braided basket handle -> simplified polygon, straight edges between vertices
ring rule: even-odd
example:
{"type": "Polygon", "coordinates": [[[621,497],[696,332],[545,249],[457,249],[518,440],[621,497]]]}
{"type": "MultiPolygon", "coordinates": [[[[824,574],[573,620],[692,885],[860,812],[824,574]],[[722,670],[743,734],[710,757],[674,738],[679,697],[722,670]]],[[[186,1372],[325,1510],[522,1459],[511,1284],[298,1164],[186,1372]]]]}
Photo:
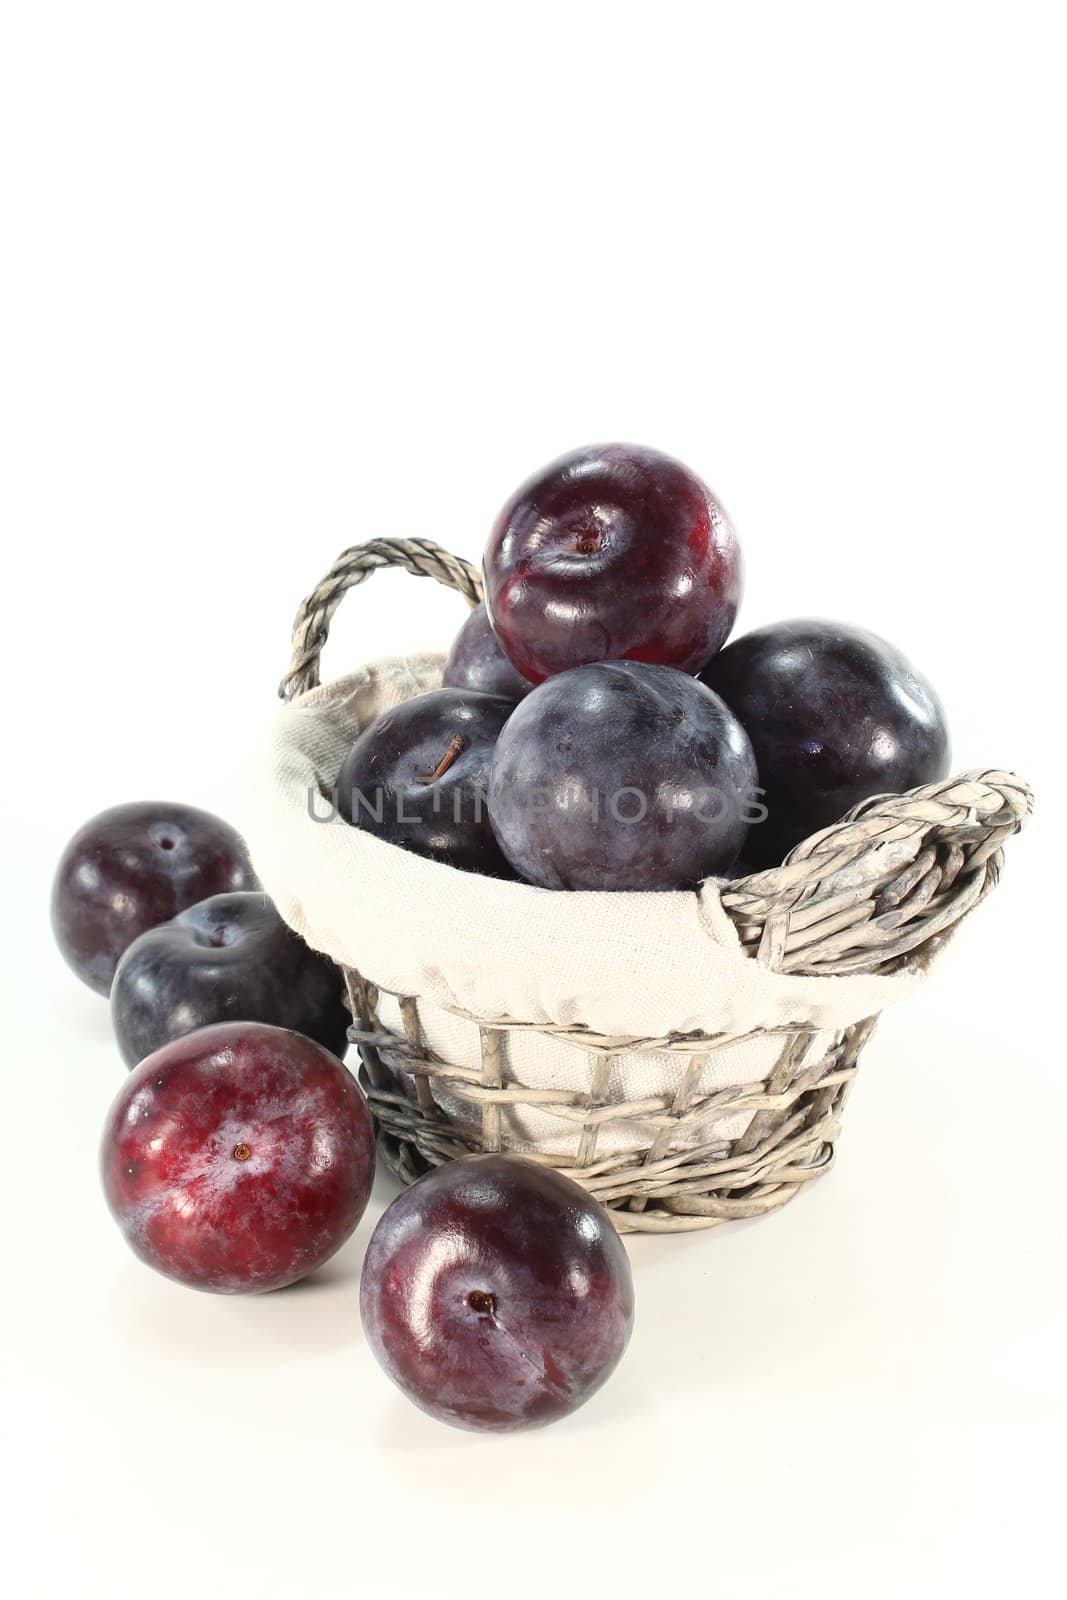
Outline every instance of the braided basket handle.
{"type": "Polygon", "coordinates": [[[464,559],[451,554],[431,539],[380,538],[346,549],[298,609],[293,630],[292,653],[289,669],[278,690],[281,698],[288,700],[320,684],[319,661],[326,643],[332,618],[345,592],[365,581],[377,568],[399,566],[417,576],[427,576],[460,593],[473,609],[482,599],[482,582],[477,568],[464,559]]]}
{"type": "Polygon", "coordinates": [[[784,864],[724,886],[720,899],[748,951],[773,970],[816,975],[895,971],[907,957],[921,961],[996,884],[1002,866],[1004,842],[1024,826],[1032,811],[1033,796],[1025,781],[1009,771],[980,769],[898,794],[875,796],[860,803],[840,822],[807,838],[790,852],[784,864]],[[862,861],[863,869],[857,879],[849,871],[862,861]]]}

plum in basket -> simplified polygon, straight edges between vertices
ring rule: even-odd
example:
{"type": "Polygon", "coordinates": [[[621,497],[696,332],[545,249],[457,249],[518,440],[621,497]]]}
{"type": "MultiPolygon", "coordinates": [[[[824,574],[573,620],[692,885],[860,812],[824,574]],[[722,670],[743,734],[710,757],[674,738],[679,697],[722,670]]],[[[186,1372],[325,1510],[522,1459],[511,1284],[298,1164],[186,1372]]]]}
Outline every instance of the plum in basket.
{"type": "Polygon", "coordinates": [[[802,839],[840,820],[851,807],[873,795],[900,792],[947,776],[951,746],[944,710],[932,686],[892,644],[860,628],[819,620],[795,620],[762,627],[734,641],[704,669],[700,678],[726,702],[746,731],[754,749],[768,818],[751,828],[744,855],[758,869],[776,864],[802,839]]]}
{"type": "Polygon", "coordinates": [[[499,734],[515,707],[514,700],[470,690],[440,689],[421,694],[380,715],[356,740],[344,764],[337,785],[337,806],[342,817],[353,825],[401,847],[461,869],[493,876],[511,876],[490,824],[485,801],[490,762],[499,734]]]}

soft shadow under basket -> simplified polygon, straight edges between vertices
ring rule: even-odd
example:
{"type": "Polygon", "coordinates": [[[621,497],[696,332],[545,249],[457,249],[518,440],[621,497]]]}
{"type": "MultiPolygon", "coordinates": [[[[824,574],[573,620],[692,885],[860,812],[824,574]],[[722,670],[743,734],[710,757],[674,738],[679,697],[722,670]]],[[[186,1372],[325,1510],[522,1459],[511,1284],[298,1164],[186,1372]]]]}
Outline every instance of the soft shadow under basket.
{"type": "Polygon", "coordinates": [[[606,1205],[620,1231],[680,1232],[773,1211],[830,1168],[844,1103],[880,1009],[924,980],[931,957],[999,879],[1004,842],[1024,824],[1033,803],[1027,785],[1007,771],[975,771],[903,794],[869,798],[840,822],[796,846],[782,866],[733,882],[708,881],[692,894],[564,894],[463,874],[315,813],[314,797],[329,795],[353,737],[379,712],[439,684],[442,658],[431,654],[381,662],[319,688],[319,657],[341,595],[386,565],[434,578],[474,605],[482,598],[478,571],[428,540],[379,539],[346,551],[299,610],[283,700],[259,774],[250,843],[265,887],[293,928],[341,966],[383,1159],[407,1183],[446,1160],[474,1152],[512,1150],[564,1170],[606,1205]]]}

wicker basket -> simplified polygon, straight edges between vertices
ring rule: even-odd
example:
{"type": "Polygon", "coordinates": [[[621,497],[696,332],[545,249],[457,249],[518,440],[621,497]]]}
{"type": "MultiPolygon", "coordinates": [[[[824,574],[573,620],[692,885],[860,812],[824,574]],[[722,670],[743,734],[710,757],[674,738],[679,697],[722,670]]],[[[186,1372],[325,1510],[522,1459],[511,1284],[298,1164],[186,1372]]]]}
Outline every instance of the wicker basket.
{"type": "MultiPolygon", "coordinates": [[[[657,1038],[606,1037],[581,1027],[544,1027],[514,1017],[478,1018],[461,1013],[479,1034],[475,1060],[452,1065],[427,1046],[418,994],[387,996],[392,1025],[383,1022],[384,998],[373,973],[343,969],[366,1090],[378,1124],[382,1158],[405,1183],[439,1163],[477,1151],[514,1148],[564,1169],[608,1207],[620,1231],[680,1232],[771,1212],[831,1167],[841,1112],[876,1017],[868,1017],[827,1036],[803,1020],[762,1035],[768,1062],[758,1080],[707,1090],[718,1057],[745,1042],[735,1034],[675,1034],[657,1038]],[[515,1072],[511,1042],[520,1030],[560,1039],[584,1053],[579,1087],[530,1087],[515,1072]],[[671,1093],[609,1093],[615,1063],[625,1056],[632,1086],[634,1056],[662,1061],[664,1052],[680,1058],[671,1093]],[[557,1120],[569,1133],[566,1154],[541,1155],[507,1133],[517,1107],[557,1120]],[[629,1125],[622,1149],[604,1133],[629,1125]]],[[[1028,787],[1011,773],[980,770],[903,794],[868,799],[837,824],[797,845],[783,865],[724,886],[721,900],[749,956],[774,972],[832,978],[845,973],[887,974],[922,966],[999,879],[1004,841],[1023,826],[1033,803],[1028,787]],[[862,889],[841,888],[843,868],[872,856],[862,889]]],[[[319,659],[342,594],[383,566],[399,566],[456,590],[473,607],[483,592],[478,570],[429,541],[381,539],[347,550],[297,612],[291,666],[279,692],[288,701],[319,684],[319,659]]]]}

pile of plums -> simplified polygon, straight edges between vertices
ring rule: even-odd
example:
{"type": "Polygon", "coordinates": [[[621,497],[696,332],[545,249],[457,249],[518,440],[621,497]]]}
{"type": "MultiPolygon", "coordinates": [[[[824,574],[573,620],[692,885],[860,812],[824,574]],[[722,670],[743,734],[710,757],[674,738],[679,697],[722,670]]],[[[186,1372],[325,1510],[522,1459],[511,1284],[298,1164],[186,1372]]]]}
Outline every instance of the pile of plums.
{"type": "Polygon", "coordinates": [[[776,866],[795,845],[870,796],[934,781],[948,771],[949,745],[944,713],[932,687],[891,644],[857,627],[816,620],[788,621],[761,628],[726,645],[742,594],[742,562],[736,536],[716,496],[683,465],[650,449],[610,444],[566,455],[527,482],[504,507],[491,533],[484,557],[485,602],[472,612],[448,653],[442,686],[383,714],[357,737],[337,779],[336,808],[348,823],[451,866],[557,890],[682,890],[711,877],[776,866]]]}
{"type": "MultiPolygon", "coordinates": [[[[441,687],[383,714],[357,737],[337,779],[337,808],[347,822],[451,867],[560,890],[684,890],[708,877],[768,866],[865,797],[934,780],[947,771],[948,735],[936,694],[891,645],[857,628],[816,621],[785,621],[726,644],[742,594],[741,559],[735,533],[714,494],[683,465],[647,449],[612,445],[568,455],[523,485],[500,514],[485,551],[485,603],[472,612],[449,653],[441,687]]],[[[291,932],[257,882],[241,838],[222,820],[188,806],[146,803],[117,807],[89,821],[68,844],[56,874],[51,911],[57,942],[75,973],[110,1001],[119,1050],[132,1071],[109,1111],[100,1154],[106,1201],[140,1259],[182,1284],[229,1294],[279,1289],[312,1273],[352,1235],[368,1202],[375,1166],[372,1117],[358,1084],[343,1064],[348,1024],[337,968],[291,932]]],[[[471,1156],[434,1170],[389,1205],[373,1233],[362,1270],[360,1306],[367,1339],[385,1371],[419,1407],[455,1425],[499,1430],[543,1424],[575,1410],[620,1361],[633,1325],[633,1292],[627,1256],[607,1214],[571,1179],[520,1157],[471,1156]]]]}
{"type": "MultiPolygon", "coordinates": [[[[106,1203],[133,1251],[147,1264],[180,1284],[221,1293],[257,1293],[286,1287],[319,1268],[352,1235],[365,1211],[375,1172],[374,1124],[361,1088],[342,1062],[348,1028],[339,971],[291,932],[258,885],[241,839],[222,819],[187,806],[146,803],[115,807],[82,827],[63,852],[53,887],[52,921],[60,949],[79,978],[110,998],[116,1038],[131,1072],[108,1112],[99,1156],[106,1203]]],[[[478,1156],[433,1171],[391,1204],[372,1233],[362,1273],[360,1305],[368,1342],[388,1376],[423,1410],[458,1427],[507,1430],[545,1424],[571,1413],[602,1385],[622,1356],[633,1324],[633,1290],[627,1255],[606,1213],[572,1180],[518,1157],[478,1156]]]]}

